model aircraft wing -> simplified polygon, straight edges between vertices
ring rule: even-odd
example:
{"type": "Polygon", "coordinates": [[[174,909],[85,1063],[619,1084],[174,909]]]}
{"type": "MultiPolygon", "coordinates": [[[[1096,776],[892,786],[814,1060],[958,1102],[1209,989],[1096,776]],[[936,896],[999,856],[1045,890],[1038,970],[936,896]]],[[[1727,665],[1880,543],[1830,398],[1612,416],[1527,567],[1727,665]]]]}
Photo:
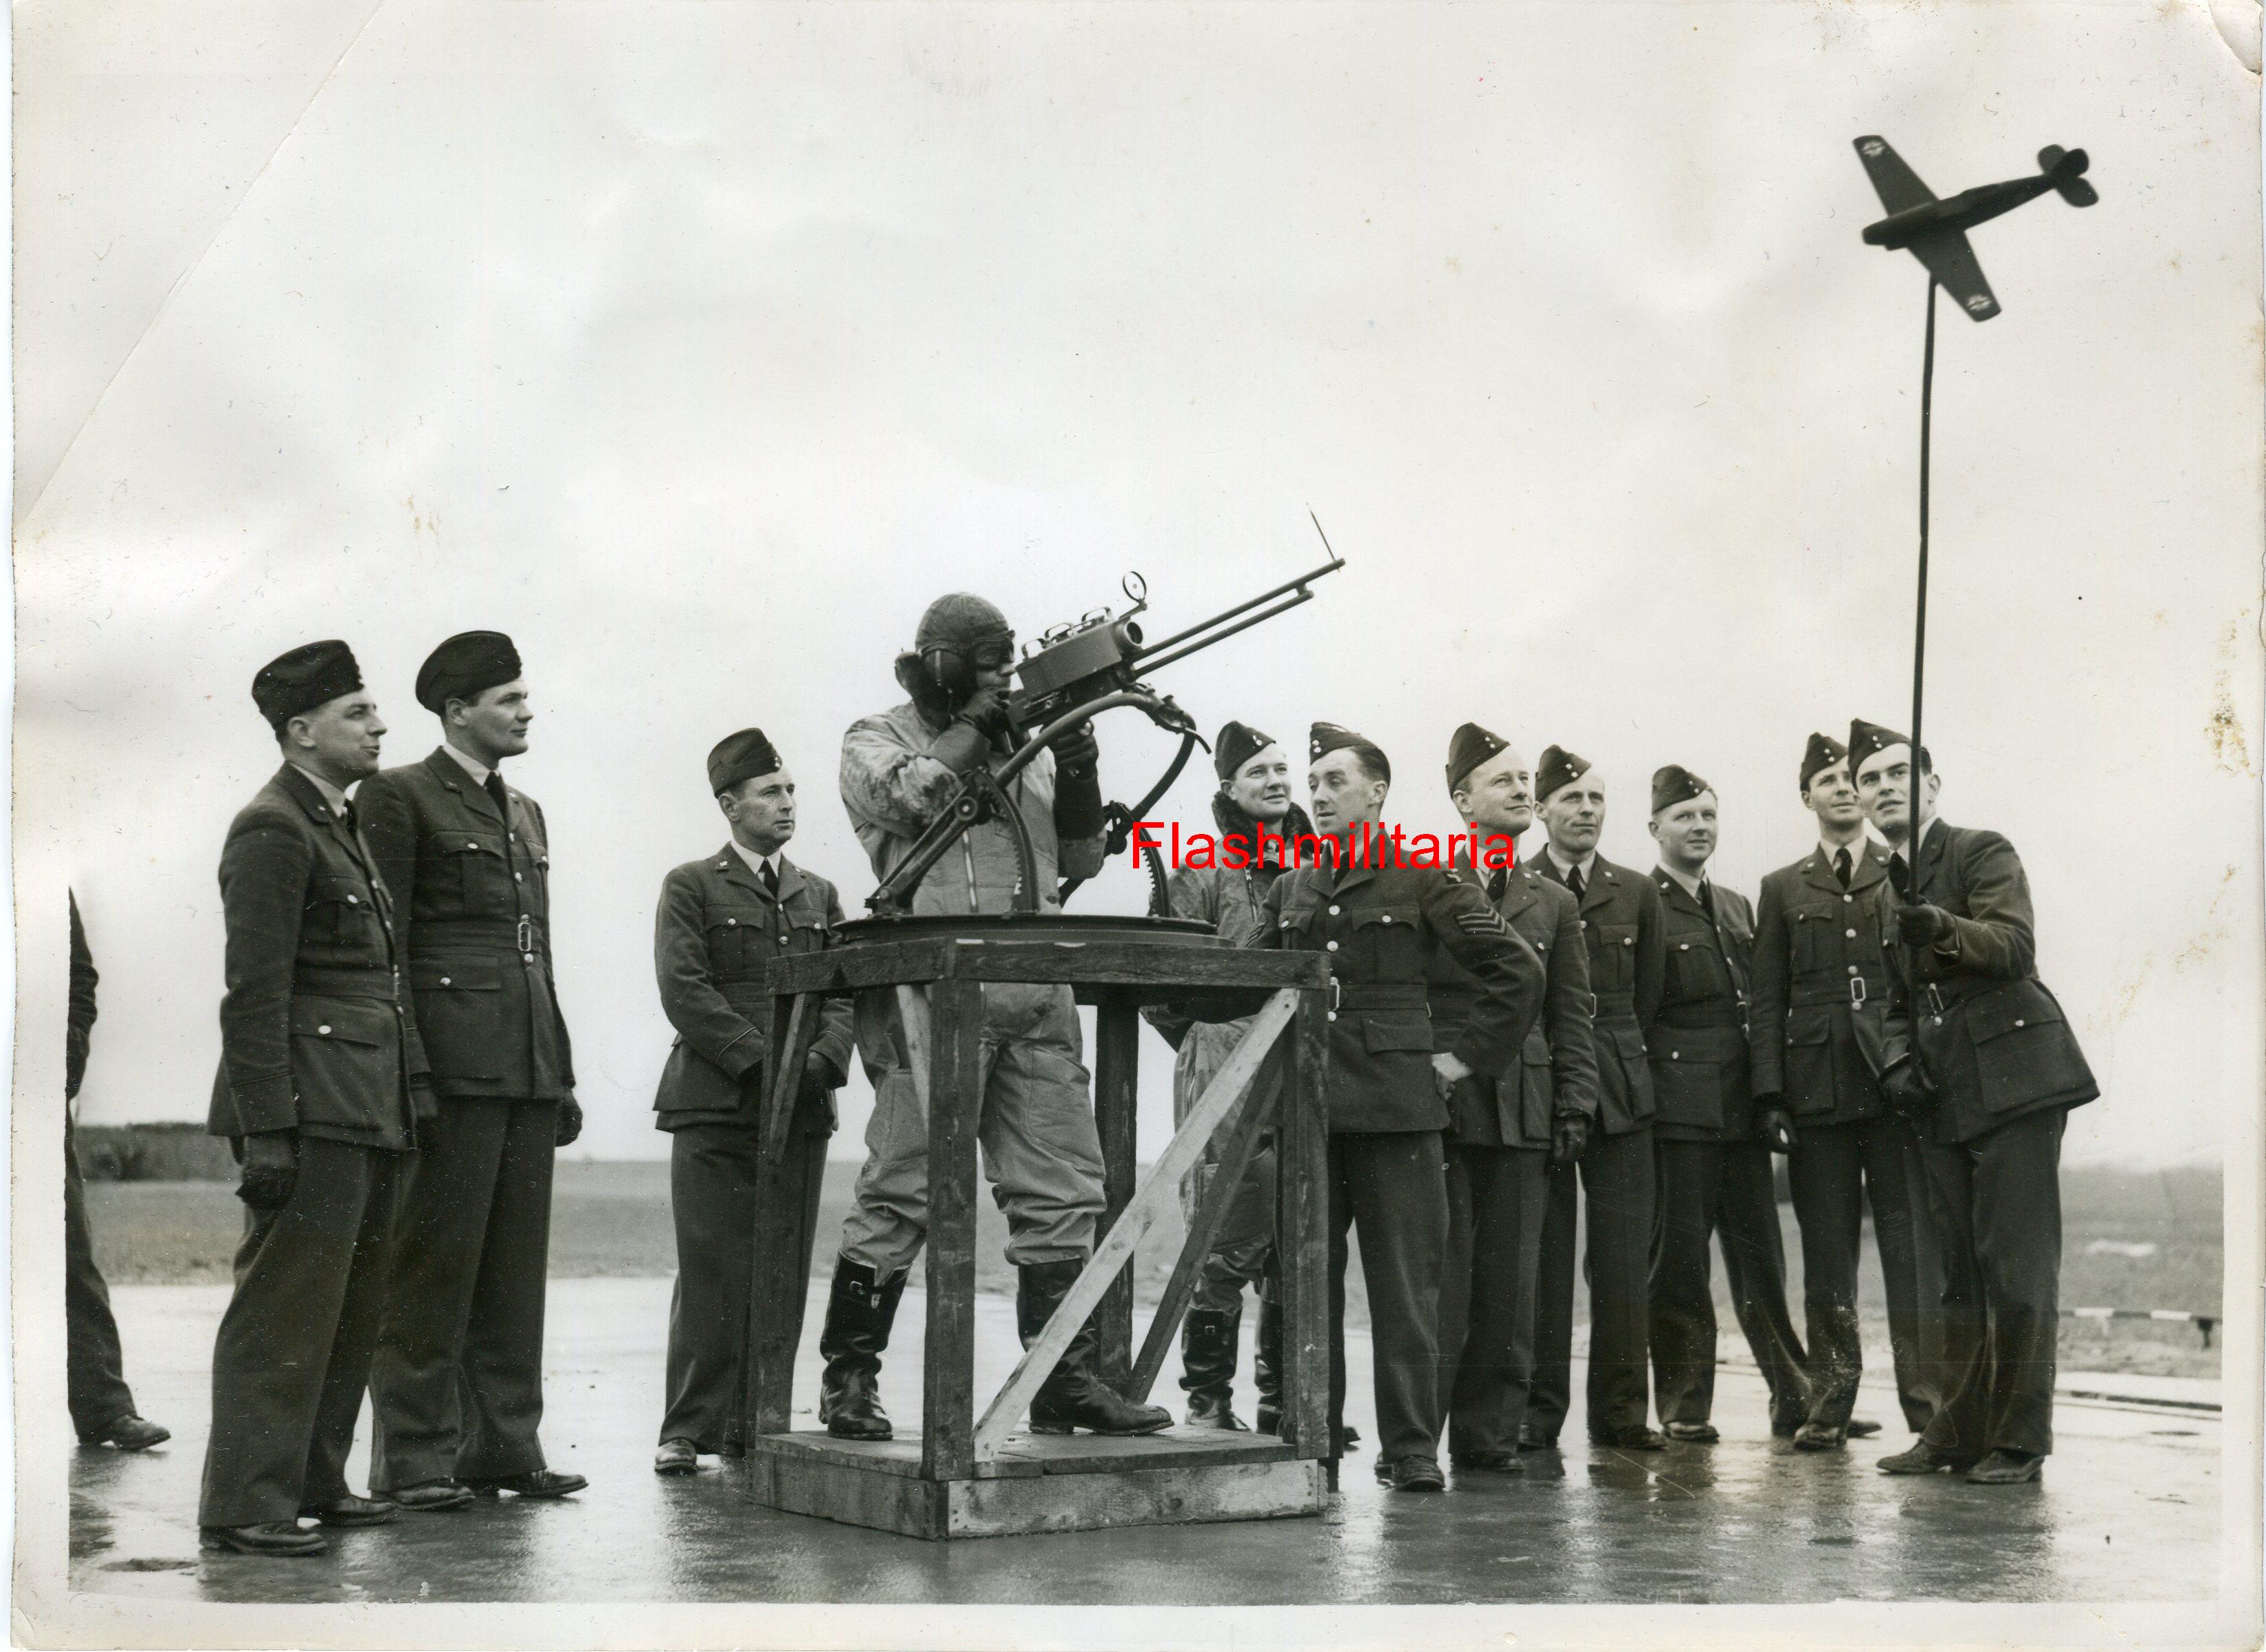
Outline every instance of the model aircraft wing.
{"type": "Polygon", "coordinates": [[[2000,311],[1964,233],[1955,230],[1940,230],[1916,238],[1909,247],[1965,312],[1977,321],[1988,319],[2000,311]]]}
{"type": "Polygon", "coordinates": [[[1891,215],[1936,201],[1937,197],[1911,170],[1884,139],[1875,135],[1856,138],[1854,146],[1882,203],[1891,215]]]}

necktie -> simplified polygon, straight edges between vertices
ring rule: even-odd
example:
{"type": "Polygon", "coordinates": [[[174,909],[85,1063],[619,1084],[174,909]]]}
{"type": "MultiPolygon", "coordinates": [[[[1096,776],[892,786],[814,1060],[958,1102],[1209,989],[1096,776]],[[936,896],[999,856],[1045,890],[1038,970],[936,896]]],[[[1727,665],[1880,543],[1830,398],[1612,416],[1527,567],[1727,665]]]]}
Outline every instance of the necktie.
{"type": "Polygon", "coordinates": [[[1835,874],[1839,883],[1846,888],[1850,885],[1853,871],[1853,859],[1849,850],[1846,845],[1837,851],[1834,862],[1835,874]]]}
{"type": "Polygon", "coordinates": [[[485,782],[485,788],[496,808],[499,814],[508,824],[510,820],[507,793],[499,773],[492,771],[485,782]]]}
{"type": "Polygon", "coordinates": [[[1569,869],[1567,875],[1567,885],[1578,903],[1583,896],[1585,890],[1585,882],[1580,867],[1577,866],[1569,869]]]}
{"type": "Polygon", "coordinates": [[[1902,854],[1892,856],[1889,868],[1889,877],[1894,889],[1900,899],[1908,895],[1910,889],[1910,867],[1902,854]]]}
{"type": "Polygon", "coordinates": [[[353,802],[350,799],[342,802],[338,811],[339,819],[349,836],[355,836],[358,830],[357,815],[353,802]]]}
{"type": "Polygon", "coordinates": [[[767,859],[762,865],[762,878],[766,888],[775,899],[778,895],[779,878],[777,863],[767,859]]]}
{"type": "Polygon", "coordinates": [[[1487,892],[1490,902],[1499,902],[1504,895],[1507,887],[1507,868],[1496,868],[1491,874],[1487,883],[1487,892]]]}
{"type": "Polygon", "coordinates": [[[1699,900],[1703,910],[1712,922],[1716,918],[1715,903],[1711,882],[1703,879],[1699,885],[1699,900]]]}

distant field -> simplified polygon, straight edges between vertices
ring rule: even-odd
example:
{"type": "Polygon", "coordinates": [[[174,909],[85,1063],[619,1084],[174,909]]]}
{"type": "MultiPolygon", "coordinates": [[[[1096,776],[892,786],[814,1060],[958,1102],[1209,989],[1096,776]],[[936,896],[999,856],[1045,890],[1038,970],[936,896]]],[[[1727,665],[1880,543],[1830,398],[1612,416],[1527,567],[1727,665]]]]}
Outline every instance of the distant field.
{"type": "MultiPolygon", "coordinates": [[[[2221,1175],[2216,1169],[2189,1168],[2145,1173],[2075,1169],[2065,1173],[2064,1305],[2220,1312],[2222,1281],[2221,1175]]],[[[224,1282],[241,1226],[241,1208],[227,1184],[211,1181],[98,1181],[87,1187],[98,1259],[110,1280],[124,1283],[224,1282]]],[[[666,1276],[676,1268],[665,1162],[561,1163],[555,1193],[551,1271],[554,1276],[666,1276]]],[[[2193,1327],[2148,1321],[2065,1321],[2061,1358],[2069,1368],[2209,1377],[2219,1374],[2218,1338],[2206,1349],[2193,1327]]],[[[1182,1234],[1176,1214],[1152,1229],[1137,1261],[1136,1297],[1151,1303],[1170,1272],[1182,1234]]],[[[1013,1275],[1004,1261],[1005,1222],[987,1195],[979,1199],[978,1284],[983,1290],[1012,1291],[1013,1275]]],[[[828,1168],[817,1250],[818,1270],[830,1271],[855,1167],[837,1162],[828,1168]]],[[[1869,1243],[1863,1305],[1876,1318],[1882,1298],[1869,1243]]],[[[1792,1290],[1799,1315],[1799,1254],[1790,1210],[1786,1212],[1792,1290]]],[[[1366,1322],[1358,1277],[1349,1280],[1350,1319],[1366,1322]]],[[[1732,1324],[1726,1300],[1720,1315],[1727,1330],[1732,1324]]]]}

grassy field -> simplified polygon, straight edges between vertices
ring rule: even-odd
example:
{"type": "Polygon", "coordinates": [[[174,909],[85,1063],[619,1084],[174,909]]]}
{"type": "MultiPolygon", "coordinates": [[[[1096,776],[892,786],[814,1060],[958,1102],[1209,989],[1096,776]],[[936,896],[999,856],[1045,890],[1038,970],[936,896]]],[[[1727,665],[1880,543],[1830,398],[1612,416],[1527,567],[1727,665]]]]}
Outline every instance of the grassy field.
{"type": "MultiPolygon", "coordinates": [[[[2181,1309],[2215,1315],[2220,1311],[2222,1280],[2221,1177],[2213,1168],[2189,1168],[2142,1174],[2076,1169],[2064,1174],[2065,1234],[2062,1300],[2065,1306],[2181,1309]]],[[[225,1182],[152,1181],[91,1182],[87,1189],[99,1260],[107,1277],[120,1283],[227,1280],[242,1208],[225,1182]]],[[[666,1276],[676,1267],[665,1162],[561,1163],[554,1200],[551,1268],[553,1276],[666,1276]]],[[[2065,1320],[2061,1359],[2066,1368],[2209,1377],[2219,1373],[2218,1338],[2206,1349],[2194,1327],[2158,1322],[2065,1320]]],[[[1176,1215],[1151,1230],[1137,1261],[1136,1298],[1152,1303],[1169,1273],[1182,1236],[1176,1215]]],[[[980,1200],[979,1288],[1011,1292],[1013,1276],[1003,1259],[1005,1222],[987,1197],[980,1200]]],[[[855,1166],[830,1165],[820,1221],[817,1267],[830,1272],[855,1166]]],[[[1868,1242],[1864,1305],[1876,1315],[1882,1298],[1868,1242]]],[[[1785,1211],[1795,1302],[1799,1314],[1799,1254],[1790,1211],[1785,1211]]],[[[1357,1276],[1349,1282],[1349,1317],[1358,1325],[1366,1316],[1357,1276]]]]}

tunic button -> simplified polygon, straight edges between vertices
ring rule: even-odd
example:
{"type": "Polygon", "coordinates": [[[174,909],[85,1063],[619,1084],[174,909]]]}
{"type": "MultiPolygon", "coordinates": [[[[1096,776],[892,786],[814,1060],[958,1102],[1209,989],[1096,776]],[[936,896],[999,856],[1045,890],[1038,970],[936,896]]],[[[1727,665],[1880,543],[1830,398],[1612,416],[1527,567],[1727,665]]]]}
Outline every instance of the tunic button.
{"type": "Polygon", "coordinates": [[[1326,949],[1332,952],[1339,950],[1339,942],[1334,939],[1326,943],[1326,949]]]}
{"type": "Polygon", "coordinates": [[[736,918],[727,918],[727,926],[736,926],[736,918]]]}
{"type": "Polygon", "coordinates": [[[530,964],[535,961],[535,955],[530,952],[523,953],[523,961],[530,964]]]}
{"type": "Polygon", "coordinates": [[[1844,898],[1845,903],[1853,903],[1853,895],[1845,894],[1844,898]]]}
{"type": "Polygon", "coordinates": [[[1634,944],[1634,938],[1632,936],[1624,936],[1624,946],[1633,947],[1634,944]]]}
{"type": "Polygon", "coordinates": [[[2021,1019],[2016,1019],[2013,1025],[2018,1029],[2025,1026],[2025,1021],[2021,1019]]]}
{"type": "Polygon", "coordinates": [[[1587,920],[1579,920],[1579,925],[1581,929],[1585,931],[1589,926],[1587,920]]]}
{"type": "Polygon", "coordinates": [[[359,904],[358,895],[349,894],[347,898],[348,904],[359,904]]]}
{"type": "Polygon", "coordinates": [[[1335,1021],[1338,1018],[1338,1012],[1335,1011],[1330,1011],[1327,1012],[1327,1019],[1330,1021],[1335,1021]]]}
{"type": "Polygon", "coordinates": [[[1847,967],[1847,973],[1853,976],[1860,974],[1860,967],[1853,964],[1847,967]]]}
{"type": "Polygon", "coordinates": [[[1671,1061],[1680,1060],[1680,1051],[1670,1050],[1670,1057],[1671,1061]]]}
{"type": "Polygon", "coordinates": [[[1846,938],[1853,939],[1857,937],[1857,931],[1853,928],[1849,928],[1844,931],[1846,938]]]}
{"type": "Polygon", "coordinates": [[[1333,903],[1328,909],[1329,915],[1337,916],[1341,914],[1341,906],[1333,903]]]}
{"type": "Polygon", "coordinates": [[[318,1028],[318,1034],[325,1036],[331,1035],[333,1029],[329,1025],[320,1025],[318,1028]]]}
{"type": "Polygon", "coordinates": [[[440,984],[444,987],[452,984],[451,978],[447,976],[442,976],[440,981],[440,984]]]}
{"type": "Polygon", "coordinates": [[[515,872],[514,877],[515,882],[523,881],[523,874],[515,872]]]}
{"type": "Polygon", "coordinates": [[[1689,951],[1689,943],[1680,943],[1678,950],[1689,951]]]}
{"type": "Polygon", "coordinates": [[[787,945],[789,938],[784,934],[777,936],[778,945],[784,947],[787,945]]]}
{"type": "Polygon", "coordinates": [[[1382,917],[1381,922],[1389,925],[1392,920],[1392,916],[1388,913],[1382,917]]]}

